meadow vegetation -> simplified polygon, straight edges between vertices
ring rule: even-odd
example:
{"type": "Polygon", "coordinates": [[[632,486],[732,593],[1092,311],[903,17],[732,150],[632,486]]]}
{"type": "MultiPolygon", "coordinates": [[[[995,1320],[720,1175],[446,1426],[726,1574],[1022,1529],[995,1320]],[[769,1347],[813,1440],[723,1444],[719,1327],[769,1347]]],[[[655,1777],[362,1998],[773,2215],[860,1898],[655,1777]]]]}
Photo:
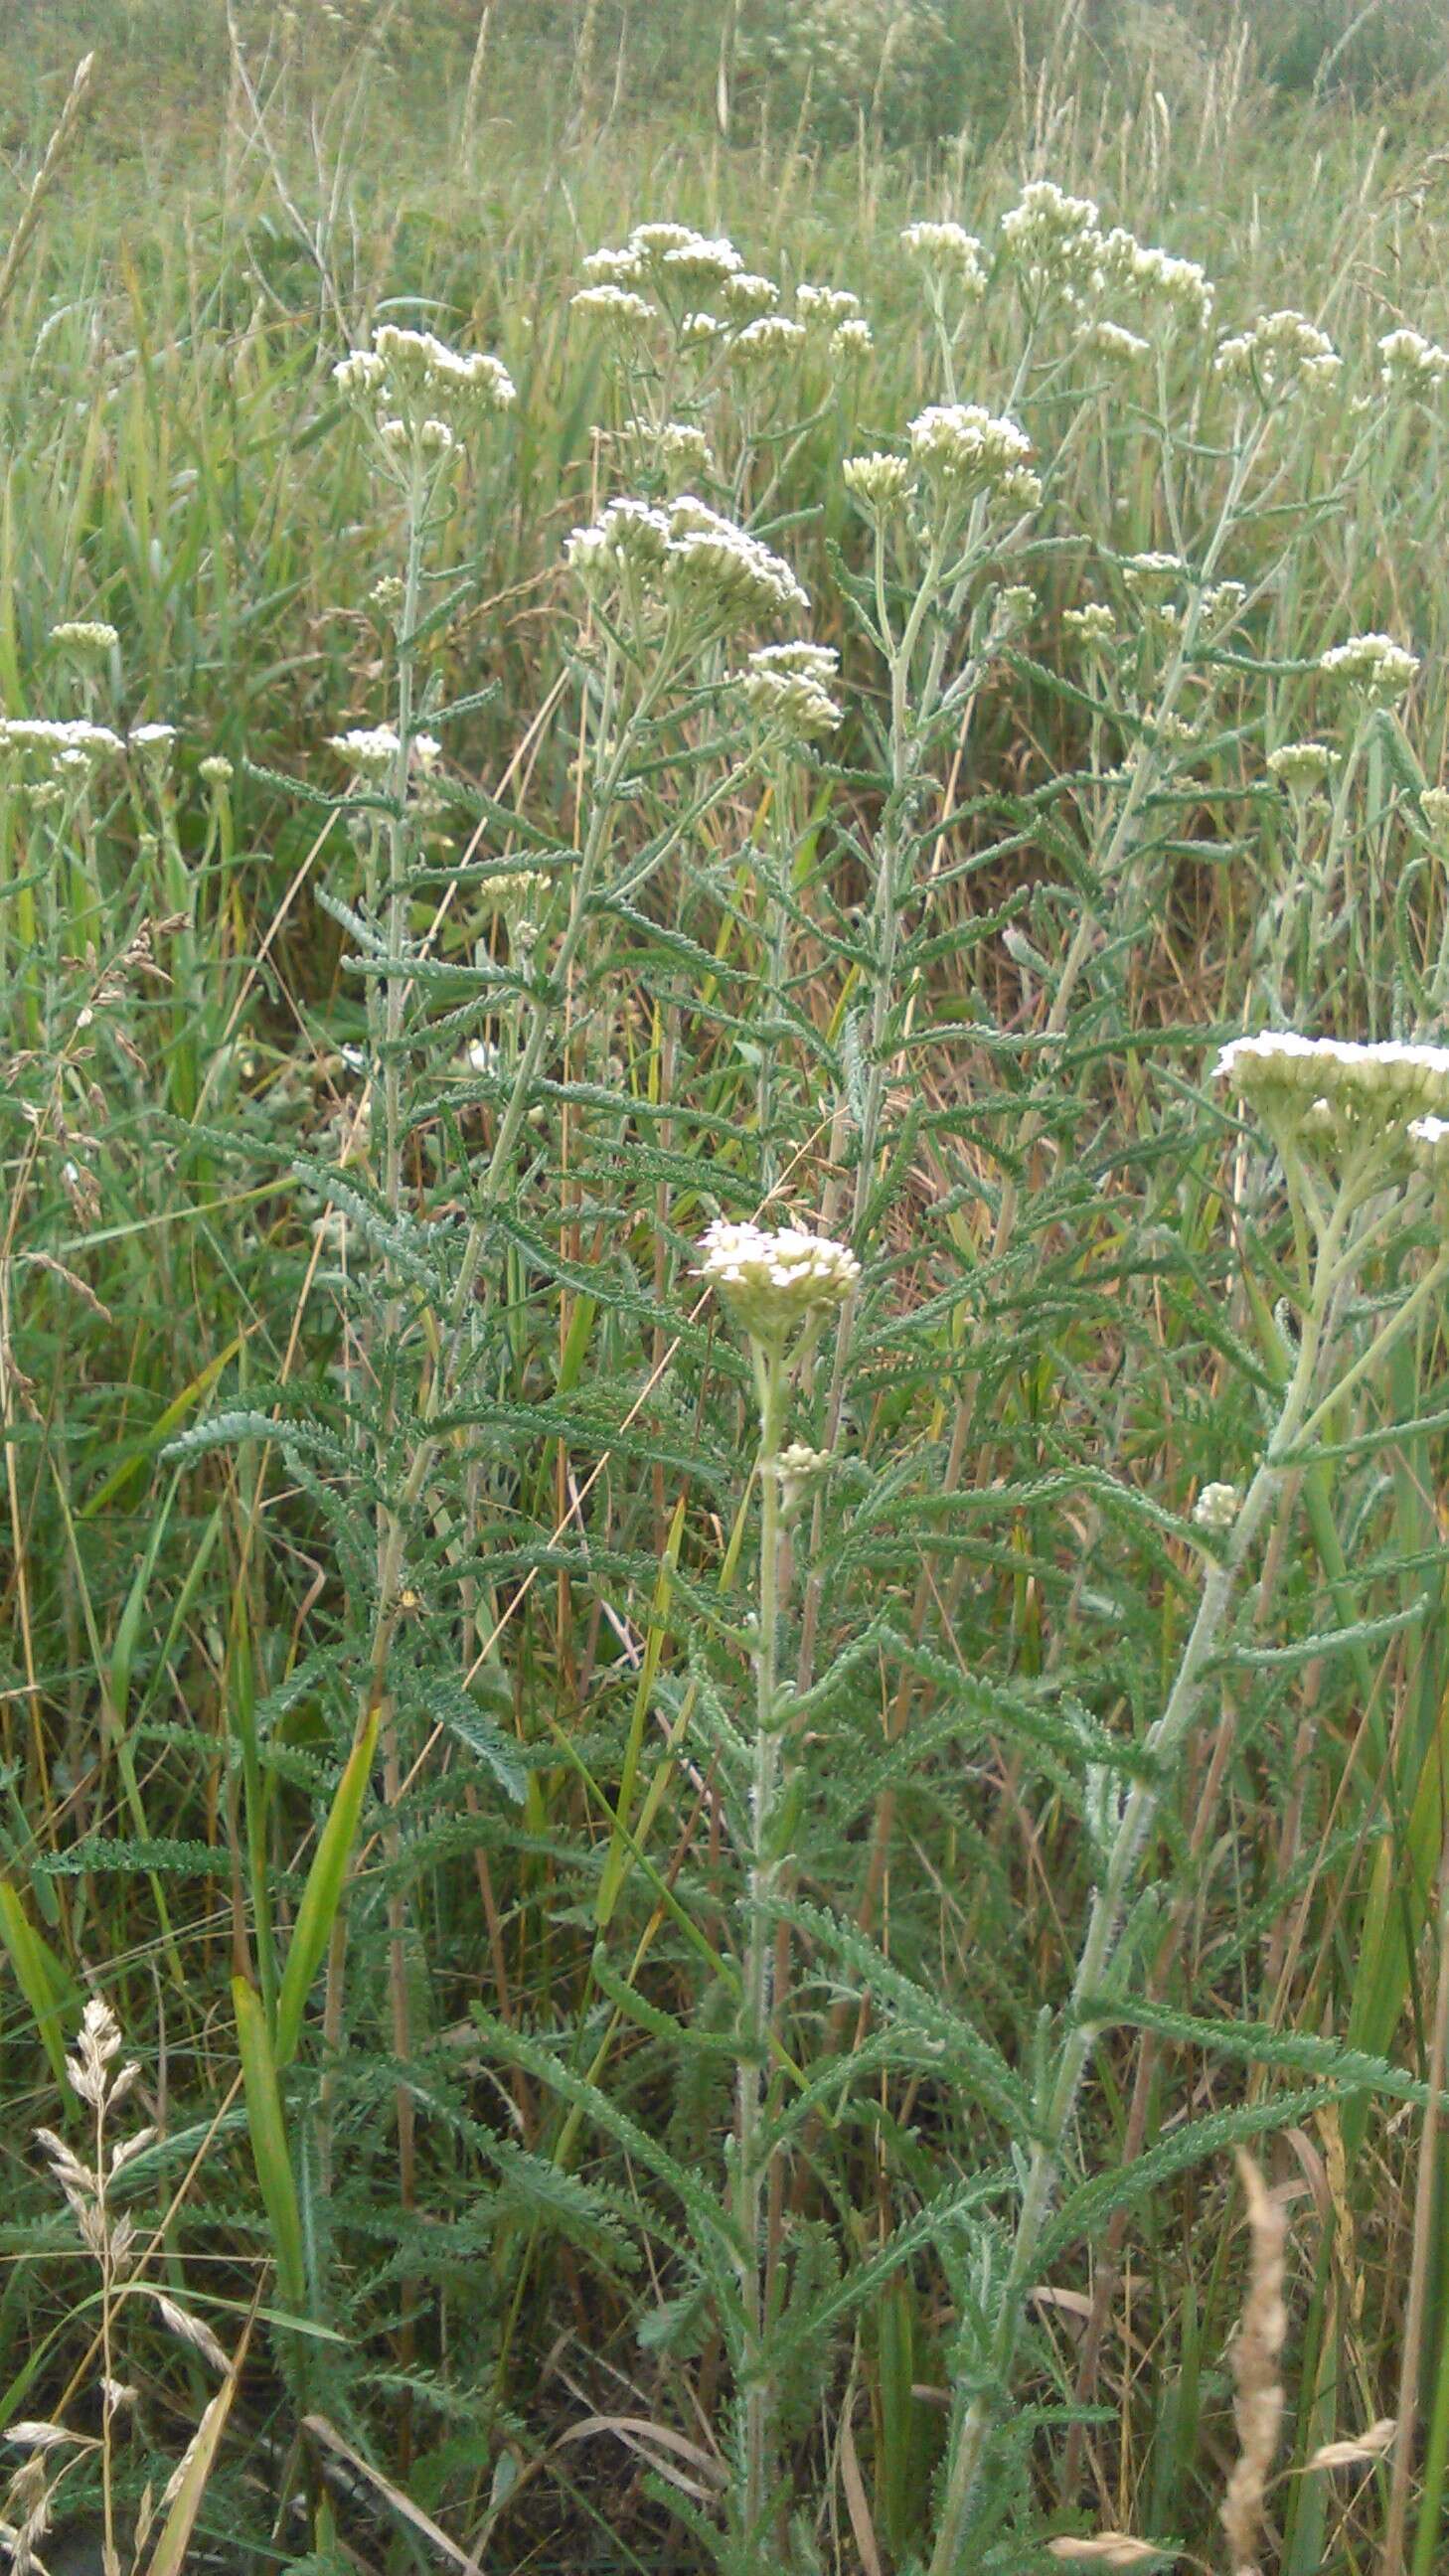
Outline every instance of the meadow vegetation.
{"type": "Polygon", "coordinates": [[[13,2567],[592,2570],[599,2576],[1020,2576],[1065,2565],[1433,2576],[1449,2530],[1445,1432],[1449,1046],[1446,95],[1429,13],[1397,67],[1351,10],[1253,25],[1224,11],[767,10],[365,9],[155,9],[16,14],[0,283],[0,983],[6,1015],[0,1287],[0,1984],[2,2530],[13,2567]]]}

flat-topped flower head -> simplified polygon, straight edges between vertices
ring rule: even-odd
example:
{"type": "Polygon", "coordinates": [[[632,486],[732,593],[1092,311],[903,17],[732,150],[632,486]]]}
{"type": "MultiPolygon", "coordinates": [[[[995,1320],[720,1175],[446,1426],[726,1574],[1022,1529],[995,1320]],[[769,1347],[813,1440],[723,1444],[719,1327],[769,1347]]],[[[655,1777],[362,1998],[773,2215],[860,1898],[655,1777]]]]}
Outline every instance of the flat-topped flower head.
{"type": "Polygon", "coordinates": [[[739,270],[720,281],[719,302],[730,316],[747,319],[769,313],[779,304],[780,290],[775,281],[759,273],[739,270]]]}
{"type": "Polygon", "coordinates": [[[51,629],[50,642],[83,657],[104,657],[115,651],[119,644],[119,634],[115,627],[107,622],[95,620],[70,620],[60,622],[51,629]]]}
{"type": "Polygon", "coordinates": [[[860,300],[852,291],[803,282],[796,289],[796,313],[802,322],[831,329],[860,313],[860,300]]]}
{"type": "Polygon", "coordinates": [[[757,648],[737,680],[752,715],[770,730],[795,739],[807,739],[833,730],[843,719],[842,710],[829,693],[839,667],[835,649],[804,641],[757,648]]]}
{"type": "Polygon", "coordinates": [[[1168,597],[1186,579],[1185,568],[1179,556],[1159,551],[1148,551],[1125,558],[1120,567],[1124,587],[1132,597],[1140,601],[1157,603],[1168,597]]]}
{"type": "Polygon", "coordinates": [[[954,403],[927,407],[909,425],[910,450],[918,468],[940,491],[959,497],[995,489],[1017,499],[1024,496],[1024,479],[1034,485],[1039,498],[1040,486],[1028,470],[1033,445],[1016,421],[989,413],[982,405],[954,403]]]}
{"type": "Polygon", "coordinates": [[[571,298],[571,308],[600,325],[630,337],[648,327],[658,316],[658,309],[636,291],[605,280],[578,290],[571,298]]]}
{"type": "Polygon", "coordinates": [[[1094,201],[1065,194],[1053,181],[1041,180],[1027,184],[1018,203],[1002,217],[1001,232],[1008,256],[1030,286],[1078,293],[1094,289],[1101,281],[1102,238],[1099,227],[1099,211],[1094,201]]]}
{"type": "Polygon", "coordinates": [[[797,356],[807,341],[807,329],[801,321],[770,311],[749,321],[734,340],[730,350],[731,363],[744,367],[766,367],[778,358],[797,356]]]}
{"type": "Polygon", "coordinates": [[[788,564],[767,546],[692,494],[684,494],[670,507],[664,580],[672,594],[686,604],[710,609],[718,621],[726,625],[809,607],[809,598],[788,564]]]}
{"type": "Polygon", "coordinates": [[[1273,1122],[1291,1127],[1310,1140],[1342,1143],[1363,1135],[1385,1134],[1405,1121],[1449,1114],[1449,1048],[1401,1041],[1357,1042],[1309,1038],[1281,1030],[1233,1040],[1222,1049],[1212,1071],[1273,1122]]]}
{"type": "Polygon", "coordinates": [[[845,318],[832,332],[828,345],[828,355],[836,364],[848,364],[861,361],[869,354],[874,345],[873,333],[869,324],[862,316],[845,318]]]}
{"type": "Polygon", "coordinates": [[[676,244],[658,257],[657,268],[661,281],[693,294],[719,286],[744,269],[741,256],[732,243],[725,237],[707,237],[695,234],[685,242],[676,244]]]}
{"type": "Polygon", "coordinates": [[[90,771],[100,760],[121,754],[125,745],[111,728],[83,720],[0,718],[0,757],[11,754],[30,774],[57,779],[90,771]]]}
{"type": "Polygon", "coordinates": [[[626,495],[609,504],[593,526],[575,528],[565,545],[565,561],[591,596],[602,598],[622,585],[650,581],[661,572],[667,553],[670,524],[665,514],[648,503],[626,495]]]}
{"type": "Polygon", "coordinates": [[[1090,602],[1082,606],[1063,609],[1060,621],[1064,631],[1085,645],[1105,645],[1114,638],[1117,630],[1115,614],[1105,603],[1090,602]]]}
{"type": "Polygon", "coordinates": [[[845,459],[842,466],[842,477],[850,494],[869,515],[885,517],[899,509],[912,489],[912,469],[907,459],[884,452],[877,452],[845,459]]]}
{"type": "Polygon", "coordinates": [[[1211,320],[1214,298],[1213,288],[1200,264],[1139,242],[1128,230],[1118,227],[1109,232],[1101,244],[1100,265],[1106,285],[1132,295],[1142,307],[1144,318],[1161,334],[1169,334],[1180,325],[1205,329],[1211,320]]]}
{"type": "Polygon", "coordinates": [[[984,293],[987,281],[981,241],[956,222],[920,220],[907,226],[900,235],[903,245],[929,278],[948,280],[961,295],[974,300],[984,293]]]}
{"type": "Polygon", "coordinates": [[[1433,400],[1449,375],[1449,352],[1410,328],[1401,328],[1383,335],[1378,342],[1381,382],[1386,391],[1425,401],[1433,400]]]}
{"type": "MultiPolygon", "coordinates": [[[[517,396],[513,381],[500,361],[488,353],[458,353],[431,333],[385,323],[375,330],[370,350],[354,350],[332,368],[339,391],[366,414],[380,431],[400,422],[404,441],[417,437],[427,423],[440,423],[457,437],[469,433],[484,419],[511,406],[517,396]]],[[[395,431],[390,445],[400,444],[395,431]]]]}
{"type": "Polygon", "coordinates": [[[1298,312],[1285,309],[1260,317],[1247,331],[1225,340],[1219,347],[1214,364],[1220,378],[1235,389],[1256,392],[1265,403],[1273,404],[1298,393],[1324,388],[1340,375],[1343,363],[1327,336],[1298,312]]]}
{"type": "Polygon", "coordinates": [[[1407,690],[1419,667],[1417,657],[1385,634],[1370,632],[1328,649],[1320,656],[1319,667],[1325,674],[1343,680],[1377,703],[1387,704],[1407,690]]]}
{"type": "Polygon", "coordinates": [[[628,254],[641,263],[656,262],[672,251],[679,250],[701,238],[693,227],[673,221],[652,221],[639,224],[631,232],[627,248],[628,254]]]}
{"type": "Polygon", "coordinates": [[[1303,798],[1313,793],[1322,783],[1333,767],[1335,755],[1331,747],[1314,740],[1303,740],[1282,745],[1268,753],[1266,764],[1270,773],[1294,798],[1303,798]]]}
{"type": "Polygon", "coordinates": [[[617,286],[631,286],[641,277],[645,263],[636,250],[628,246],[621,248],[599,248],[585,257],[581,264],[583,277],[590,283],[611,283],[617,286]]]}
{"type": "Polygon", "coordinates": [[[1084,326],[1078,337],[1078,345],[1088,354],[1120,366],[1133,367],[1151,355],[1151,341],[1111,319],[1098,319],[1084,326]]]}
{"type": "Polygon", "coordinates": [[[811,1317],[842,1305],[859,1275],[859,1263],[845,1244],[791,1227],[768,1232],[749,1222],[714,1221],[701,1239],[699,1275],[720,1295],[733,1317],[754,1339],[777,1348],[811,1317]]]}
{"type": "Polygon", "coordinates": [[[379,776],[386,774],[398,757],[400,746],[398,734],[388,726],[352,728],[328,738],[328,744],[349,767],[364,775],[379,776]]]}

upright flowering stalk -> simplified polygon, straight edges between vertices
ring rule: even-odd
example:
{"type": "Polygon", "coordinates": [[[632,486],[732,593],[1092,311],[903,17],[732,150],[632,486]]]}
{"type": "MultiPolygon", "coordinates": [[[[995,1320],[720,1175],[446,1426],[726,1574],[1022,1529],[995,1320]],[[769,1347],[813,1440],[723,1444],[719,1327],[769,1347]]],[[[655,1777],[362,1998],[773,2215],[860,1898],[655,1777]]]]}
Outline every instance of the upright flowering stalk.
{"type": "Polygon", "coordinates": [[[744,2387],[736,2427],[735,2537],[742,2576],[766,2576],[780,2562],[770,2529],[776,2483],[775,2394],[770,2371],[765,2218],[772,2159],[760,2152],[759,2135],[768,2093],[772,2011],[772,1902],[784,1858],[780,1829],[782,1743],[791,1705],[779,1681],[782,1500],[792,1499],[808,1453],[782,1447],[789,1389],[818,1325],[852,1291],[860,1266],[846,1245],[792,1228],[774,1231],[720,1221],[702,1239],[700,1271],[748,1337],[758,1408],[760,1520],[753,1765],[745,1814],[745,1872],[741,2019],[732,2202],[739,2244],[740,2288],[748,2341],[737,2362],[744,2387]]]}
{"type": "Polygon", "coordinates": [[[1280,1351],[1282,1386],[1278,1415],[1240,1505],[1231,1486],[1209,1486],[1194,1520],[1204,1568],[1197,1613],[1166,1702],[1142,1743],[1143,1764],[1126,1794],[1098,1782],[1090,1810],[1098,1857],[1096,1890],[1058,2043],[1038,2085],[1034,2146],[1026,2165],[1004,2283],[961,2374],[963,2392],[952,2425],[930,2576],[962,2576],[970,2563],[971,2523],[995,2414],[1007,2400],[1041,2241],[1066,2165],[1070,2128],[1095,2047],[1094,2003],[1105,1991],[1163,1797],[1201,1705],[1208,1672],[1264,1522],[1288,1472],[1320,1432],[1331,1409],[1380,1359],[1441,1288],[1449,1271],[1449,1245],[1439,1251],[1416,1286],[1391,1306],[1358,1359],[1333,1371],[1332,1348],[1349,1291],[1366,1256],[1403,1222],[1405,1185],[1422,1200],[1422,1181],[1449,1175],[1449,1048],[1398,1044],[1359,1045],[1271,1032],[1224,1047],[1213,1070],[1262,1117],[1281,1158],[1292,1213],[1300,1297],[1297,1347],[1280,1351]]]}

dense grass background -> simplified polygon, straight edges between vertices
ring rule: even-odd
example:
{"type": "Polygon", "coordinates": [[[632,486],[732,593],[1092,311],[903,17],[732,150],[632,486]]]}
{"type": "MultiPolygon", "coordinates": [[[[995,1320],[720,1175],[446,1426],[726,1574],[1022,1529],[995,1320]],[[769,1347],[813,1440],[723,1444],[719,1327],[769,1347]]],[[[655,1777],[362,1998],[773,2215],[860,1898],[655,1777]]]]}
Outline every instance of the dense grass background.
{"type": "MultiPolygon", "coordinates": [[[[4,1321],[24,1384],[8,1379],[0,1599],[3,1872],[41,1957],[0,2003],[7,2200],[0,2386],[8,2414],[44,2414],[84,2350],[72,2236],[27,2143],[56,2118],[46,2045],[95,1977],[159,2097],[165,2151],[147,2168],[158,2207],[201,2155],[167,2240],[228,2339],[260,2281],[275,2215],[262,2205],[238,2101],[229,1975],[252,1967],[260,1878],[285,1923],[345,1748],[343,1544],[319,1494],[259,1439],[175,1463],[177,1432],[282,1389],[328,1397],[360,1331],[290,1150],[335,1142],[364,1028],[339,932],[312,900],[345,884],[345,827],[307,800],[336,772],[322,746],[385,711],[386,655],[370,600],[396,528],[338,414],[329,363],[378,318],[498,351],[521,397],[484,469],[463,486],[445,539],[472,585],[430,657],[440,694],[496,693],[449,731],[449,761],[503,809],[566,837],[577,787],[572,685],[560,643],[566,532],[615,481],[598,348],[568,309],[582,255],[646,215],[731,233],[750,265],[863,296],[876,354],[859,383],[824,403],[772,504],[813,595],[850,537],[839,459],[894,433],[938,388],[899,245],[908,217],[948,212],[984,232],[1026,176],[1047,170],[1107,217],[1202,261],[1227,324],[1295,304],[1330,330],[1349,363],[1346,403],[1401,322],[1449,341],[1449,166],[1438,12],[1301,7],[1247,32],[1225,12],[941,9],[922,35],[917,78],[807,82],[759,10],[239,12],[260,123],[228,62],[225,19],[203,1],[14,11],[2,36],[4,141],[16,214],[76,51],[103,49],[91,112],[0,318],[0,697],[10,713],[79,711],[48,633],[58,618],[118,627],[116,670],[92,683],[94,713],[179,727],[177,848],[121,795],[105,813],[97,974],[140,912],[190,914],[160,986],[136,962],[35,1152],[24,1109],[64,1030],[26,1020],[25,868],[13,837],[0,952],[13,1002],[4,1321]],[[219,813],[197,775],[205,755],[237,766],[219,813]]],[[[244,2531],[243,2564],[350,2547],[354,2564],[436,2564],[374,2485],[334,2505],[340,2542],[293,2495],[304,2387],[387,2478],[488,2565],[691,2571],[699,2562],[635,2426],[650,2417],[708,2453],[721,2376],[707,2321],[671,2315],[672,2262],[628,2142],[565,2123],[528,2052],[542,2038],[594,2066],[609,2097],[712,2175],[728,2120],[728,1863],[710,1819],[710,1777],[674,1776],[597,1983],[597,1894],[636,1703],[621,1637],[659,1633],[667,1673],[720,1573],[743,1402],[727,1362],[690,1337],[632,1449],[618,1437],[685,1310],[684,1263],[655,1252],[705,1213],[681,1158],[746,1127],[753,1098],[746,984],[754,927],[737,855],[759,823],[748,805],[719,818],[656,908],[716,958],[719,1019],[694,1021],[648,944],[619,937],[565,1070],[656,1111],[675,1159],[619,1187],[619,1132],[592,1106],[548,1111],[552,1283],[515,1243],[488,1523],[492,1598],[518,1598],[482,1713],[515,1740],[522,1805],[455,1741],[423,1781],[355,1910],[357,2029],[333,2074],[341,2170],[302,2176],[314,2311],[339,2339],[298,2362],[294,2339],[264,2326],[202,2518],[214,2541],[244,2531]],[[400,2192],[391,2107],[383,1907],[407,1911],[418,2169],[400,2192]],[[571,1479],[609,1470],[586,1546],[558,1546],[571,1479]],[[684,1599],[659,1601],[651,1571],[686,1496],[684,1599]],[[481,2002],[519,2038],[516,2063],[473,2030],[481,2002]]],[[[1181,1590],[1145,1542],[1116,1533],[1085,1601],[1078,1556],[1103,1461],[1175,1509],[1254,1440],[1255,1399],[1211,1333],[1231,1290],[1213,1127],[1185,1103],[1202,1064],[1193,1033],[1231,1024],[1249,988],[1252,931],[1292,849],[1262,767],[1261,697],[1245,682],[1132,961],[1132,1051],[1102,1041],[1078,1188],[1043,1196],[1012,1269],[969,1303],[957,1275],[981,1260],[1004,1059],[962,1041],[941,1047],[918,1078],[935,1124],[909,1135],[892,1182],[882,1346],[855,1399],[873,1474],[898,1450],[921,1462],[928,1499],[856,1534],[859,1627],[879,1598],[908,1603],[937,1524],[948,1390],[994,1335],[970,1483],[1012,1485],[1006,1525],[943,1557],[936,1651],[1130,1723],[1181,1630],[1181,1590]],[[941,1301],[894,1351],[891,1317],[941,1301]]],[[[1440,1435],[1428,1431],[1345,1469],[1328,1521],[1285,1520],[1264,1619],[1275,1646],[1345,1615],[1335,1533],[1370,1568],[1354,1607],[1414,1620],[1353,1654],[1237,1678],[1167,1841],[1181,1901],[1160,1991],[1170,2004],[1338,2039],[1429,2067],[1441,1891],[1445,1687],[1440,1435]]],[[[1064,2253],[1041,2302],[1037,2396],[1087,2409],[1022,2474],[1060,2526],[1176,2535],[1216,2565],[1231,2422],[1224,2354],[1243,2274],[1223,2164],[1172,2170],[1171,2138],[1187,2116],[1294,2080],[1178,2044],[1115,2044],[1083,2122],[1088,2169],[1163,2143],[1162,2181],[1090,2261],[1064,2253]]],[[[803,1830],[804,1892],[850,1917],[865,1908],[893,1956],[980,2008],[1015,2062],[1060,1997],[1070,1927],[1091,1875],[1067,1792],[986,1728],[879,1779],[847,1740],[803,1830]],[[869,1867],[883,1800],[896,1815],[884,1886],[869,1867]]],[[[1423,2288],[1417,2366],[1432,2435],[1412,2528],[1417,2576],[1441,2549],[1449,2296],[1441,2174],[1419,2112],[1358,2100],[1287,2124],[1276,2171],[1295,2184],[1286,2460],[1395,2412],[1408,2278],[1423,2288]]],[[[1256,635],[1273,668],[1271,739],[1333,729],[1310,665],[1342,636],[1387,628],[1423,661],[1407,727],[1423,777],[1445,777],[1443,416],[1408,416],[1309,530],[1256,635]]],[[[1146,453],[1084,443],[1030,568],[1043,603],[1029,654],[992,681],[973,732],[953,930],[1060,876],[1059,850],[1008,830],[1008,801],[1075,765],[1084,748],[1061,608],[1099,594],[1104,559],[1170,542],[1146,453]]],[[[949,2297],[934,2261],[900,2273],[840,2343],[804,2361],[789,2433],[832,2505],[824,2564],[897,2566],[920,2544],[939,2433],[949,2297]]],[[[950,2086],[883,2070],[802,2175],[792,2246],[804,2286],[861,2259],[983,2150],[950,2086]]],[[[1424,859],[1411,780],[1384,759],[1355,814],[1357,927],[1305,1012],[1364,1035],[1402,1023],[1407,957],[1437,953],[1445,871],[1424,859]]],[[[1384,2472],[1330,2495],[1296,2478],[1274,2496],[1288,2576],[1379,2565],[1384,2472]]],[[[923,985],[923,1011],[1029,1033],[1042,987],[995,936],[923,985]]],[[[141,2337],[141,2430],[174,2456],[206,2385],[141,2337]]],[[[846,834],[872,825],[870,790],[839,784],[813,819],[839,855],[843,907],[861,893],[846,834]]],[[[788,1096],[807,1170],[830,1181],[828,1099],[797,1055],[788,1096]]],[[[1442,1407],[1444,1359],[1432,1330],[1384,1402],[1407,1419],[1442,1407]]],[[[458,1661],[449,1617],[425,1599],[420,1673],[458,1661]]],[[[823,939],[800,1006],[834,1028],[836,967],[823,939]]],[[[1266,522],[1227,570],[1250,582],[1279,536],[1266,522]]],[[[836,2000],[817,1960],[799,1998],[802,2028],[836,2000]]],[[[1005,333],[980,352],[985,400],[1008,373],[1005,333]]],[[[813,630],[875,680],[842,622],[813,630]]],[[[488,1103],[463,1099],[464,1147],[487,1134],[488,1103]]]]}

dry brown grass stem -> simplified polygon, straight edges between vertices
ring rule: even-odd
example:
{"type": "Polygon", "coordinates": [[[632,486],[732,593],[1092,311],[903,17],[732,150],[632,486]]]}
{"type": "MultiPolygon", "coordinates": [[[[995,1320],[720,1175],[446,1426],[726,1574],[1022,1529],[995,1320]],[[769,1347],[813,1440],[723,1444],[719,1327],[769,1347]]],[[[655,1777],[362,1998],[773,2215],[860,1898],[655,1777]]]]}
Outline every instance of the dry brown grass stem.
{"type": "Polygon", "coordinates": [[[1284,2404],[1280,2362],[1287,2324],[1282,2293],[1285,2263],[1286,2218],[1281,2201],[1270,2192],[1256,2163],[1240,2149],[1236,2159],[1245,2194],[1251,2245],[1247,2295],[1229,2357],[1236,2390],[1234,2410],[1240,2454],[1230,2478],[1221,2511],[1234,2576],[1259,2576],[1256,2548],[1262,2524],[1266,2485],[1277,2446],[1284,2404]]]}

